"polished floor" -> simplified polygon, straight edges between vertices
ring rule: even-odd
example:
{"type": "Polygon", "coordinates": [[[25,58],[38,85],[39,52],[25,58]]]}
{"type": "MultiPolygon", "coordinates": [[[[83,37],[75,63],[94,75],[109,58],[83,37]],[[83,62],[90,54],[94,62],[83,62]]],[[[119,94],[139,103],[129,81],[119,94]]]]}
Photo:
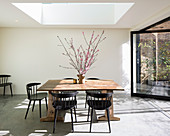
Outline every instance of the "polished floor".
{"type": "MultiPolygon", "coordinates": [[[[14,95],[13,97],[9,96],[0,96],[0,136],[50,136],[54,135],[61,136],[65,135],[70,136],[131,136],[170,136],[170,102],[158,100],[150,99],[137,98],[135,97],[131,98],[129,94],[125,92],[115,92],[114,95],[114,108],[115,116],[120,117],[120,121],[111,121],[111,128],[112,132],[109,134],[108,125],[106,121],[100,121],[96,123],[93,123],[92,129],[92,133],[89,133],[89,129],[90,125],[87,121],[87,109],[84,108],[85,97],[84,93],[79,93],[78,98],[77,116],[78,122],[74,124],[74,128],[75,132],[71,134],[71,120],[69,111],[66,113],[65,122],[58,122],[56,125],[56,133],[52,134],[53,122],[40,122],[39,117],[39,108],[37,102],[33,113],[30,109],[28,116],[26,120],[24,118],[26,110],[28,104],[28,100],[26,99],[26,95],[14,95]]],[[[42,116],[46,116],[45,100],[42,105],[42,116]]],[[[105,112],[96,111],[98,117],[105,112]]]]}
{"type": "MultiPolygon", "coordinates": [[[[164,96],[168,96],[169,98],[170,94],[170,84],[168,81],[166,85],[165,84],[161,85],[160,84],[154,85],[142,84],[138,83],[140,84],[137,84],[137,93],[146,94],[153,95],[164,96]]],[[[160,80],[158,83],[161,82],[160,80]]]]}

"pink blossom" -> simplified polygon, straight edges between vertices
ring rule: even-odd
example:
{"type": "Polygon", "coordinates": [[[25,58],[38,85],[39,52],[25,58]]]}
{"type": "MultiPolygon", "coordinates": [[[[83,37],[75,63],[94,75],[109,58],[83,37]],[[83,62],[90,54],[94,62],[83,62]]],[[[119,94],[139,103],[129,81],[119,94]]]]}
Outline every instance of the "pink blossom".
{"type": "Polygon", "coordinates": [[[89,50],[86,55],[86,58],[88,58],[89,54],[89,50]]]}
{"type": "Polygon", "coordinates": [[[99,52],[99,49],[98,49],[95,53],[99,52]]]}
{"type": "Polygon", "coordinates": [[[82,68],[80,68],[80,73],[82,73],[82,68]]]}
{"type": "Polygon", "coordinates": [[[87,62],[88,58],[87,56],[85,60],[86,60],[87,62]]]}
{"type": "Polygon", "coordinates": [[[90,67],[89,66],[86,68],[87,71],[90,67]]]}
{"type": "Polygon", "coordinates": [[[97,38],[97,37],[93,40],[95,41],[97,38]]]}

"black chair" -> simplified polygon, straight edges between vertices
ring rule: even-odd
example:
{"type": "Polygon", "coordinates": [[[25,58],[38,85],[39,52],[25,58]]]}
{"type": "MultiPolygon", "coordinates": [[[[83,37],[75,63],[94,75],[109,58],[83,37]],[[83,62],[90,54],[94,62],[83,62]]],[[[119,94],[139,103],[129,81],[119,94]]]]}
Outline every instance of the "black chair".
{"type": "Polygon", "coordinates": [[[74,132],[73,123],[73,119],[72,110],[74,107],[75,119],[77,122],[76,115],[76,110],[75,108],[77,104],[77,100],[75,99],[78,92],[72,92],[61,94],[63,93],[54,93],[50,92],[50,93],[53,97],[53,102],[52,104],[55,110],[54,122],[53,131],[54,134],[56,126],[57,115],[59,110],[68,110],[70,109],[71,114],[72,128],[72,132],[74,132]]]}
{"type": "MultiPolygon", "coordinates": [[[[86,91],[86,96],[85,107],[86,109],[87,99],[87,92],[91,93],[90,92],[94,93],[92,92],[97,93],[101,93],[101,90],[97,90],[93,91],[95,90],[89,90],[91,91],[86,91]]],[[[101,80],[99,78],[93,77],[89,77],[91,78],[87,78],[87,80],[101,80]]]]}
{"type": "Polygon", "coordinates": [[[33,112],[36,100],[37,101],[39,101],[39,105],[40,119],[41,117],[41,100],[45,98],[46,103],[46,107],[48,110],[47,99],[47,93],[37,93],[37,86],[41,84],[42,83],[30,83],[26,85],[27,94],[29,101],[28,107],[26,113],[25,118],[26,120],[27,116],[31,102],[33,101],[34,103],[33,102],[32,112],[33,112]]]}
{"type": "MultiPolygon", "coordinates": [[[[66,94],[64,93],[76,92],[78,91],[61,91],[61,93],[66,94]]],[[[66,78],[63,79],[65,80],[73,80],[75,78],[68,77],[66,78]]],[[[78,99],[76,97],[75,95],[75,99],[78,99]]],[[[77,104],[76,107],[77,109],[77,104]]]]}
{"type": "Polygon", "coordinates": [[[112,93],[101,93],[99,94],[95,93],[91,93],[87,92],[87,104],[89,105],[88,112],[88,116],[89,118],[90,109],[91,107],[91,114],[90,129],[90,133],[91,131],[92,124],[93,118],[93,110],[105,110],[107,111],[107,115],[109,128],[109,132],[111,133],[110,123],[109,108],[110,107],[112,103],[111,102],[112,97],[112,93]]]}
{"type": "Polygon", "coordinates": [[[4,89],[4,93],[3,94],[5,97],[5,92],[6,86],[10,86],[11,96],[13,96],[12,89],[12,83],[10,82],[8,82],[8,78],[12,76],[10,75],[0,75],[0,87],[3,87],[4,89]]]}

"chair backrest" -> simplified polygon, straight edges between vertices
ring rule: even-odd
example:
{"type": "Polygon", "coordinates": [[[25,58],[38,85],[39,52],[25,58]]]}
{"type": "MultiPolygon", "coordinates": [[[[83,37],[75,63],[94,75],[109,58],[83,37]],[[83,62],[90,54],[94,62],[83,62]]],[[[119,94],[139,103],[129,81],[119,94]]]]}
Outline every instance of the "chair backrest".
{"type": "Polygon", "coordinates": [[[91,77],[87,78],[87,80],[101,80],[99,78],[95,77],[91,77]]]}
{"type": "Polygon", "coordinates": [[[101,93],[87,92],[87,102],[91,108],[92,107],[98,109],[103,109],[107,108],[111,106],[111,102],[112,96],[113,93],[101,93]]]}
{"type": "Polygon", "coordinates": [[[4,84],[8,82],[8,77],[11,77],[11,75],[0,75],[0,84],[4,84]]]}
{"type": "Polygon", "coordinates": [[[65,80],[73,80],[75,78],[67,77],[65,78],[63,79],[65,80]]]}
{"type": "Polygon", "coordinates": [[[29,83],[26,85],[27,95],[29,100],[31,97],[31,95],[37,94],[37,89],[38,85],[42,84],[40,83],[29,83]]]}
{"type": "Polygon", "coordinates": [[[76,96],[78,93],[79,92],[74,92],[60,93],[56,93],[50,92],[50,93],[53,97],[53,103],[54,101],[56,105],[54,106],[63,106],[59,109],[67,109],[65,108],[69,107],[73,106],[77,104],[76,96]]]}

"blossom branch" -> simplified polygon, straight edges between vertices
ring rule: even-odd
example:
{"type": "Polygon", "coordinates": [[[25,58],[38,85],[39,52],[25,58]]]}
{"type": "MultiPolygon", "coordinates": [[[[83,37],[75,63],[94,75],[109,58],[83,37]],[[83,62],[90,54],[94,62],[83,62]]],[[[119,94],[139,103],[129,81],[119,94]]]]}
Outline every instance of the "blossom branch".
{"type": "MultiPolygon", "coordinates": [[[[69,50],[68,51],[64,44],[59,37],[60,36],[57,36],[61,44],[60,46],[63,46],[66,53],[63,53],[63,55],[68,56],[70,61],[69,63],[73,68],[77,70],[79,74],[85,74],[87,72],[97,59],[96,59],[98,55],[99,50],[97,50],[97,48],[101,42],[105,40],[106,38],[107,37],[102,38],[104,34],[104,30],[101,34],[102,35],[96,35],[98,36],[94,37],[94,31],[93,31],[90,39],[89,42],[87,40],[83,31],[83,36],[85,41],[88,46],[89,47],[85,50],[81,44],[78,49],[75,49],[73,42],[73,41],[72,37],[71,39],[68,43],[68,40],[65,38],[66,43],[70,46],[69,50]]],[[[65,68],[70,69],[72,68],[66,67],[62,67],[65,68]]]]}
{"type": "Polygon", "coordinates": [[[83,34],[84,39],[87,45],[88,45],[87,39],[86,38],[84,32],[82,32],[83,34]]]}
{"type": "Polygon", "coordinates": [[[67,67],[59,65],[59,67],[65,68],[68,69],[75,69],[72,67],[67,67]]]}
{"type": "Polygon", "coordinates": [[[77,68],[75,63],[67,50],[63,43],[59,37],[60,36],[57,36],[59,40],[61,43],[61,44],[64,48],[64,49],[66,52],[68,56],[73,64],[74,68],[79,71],[79,69],[77,68]]]}

